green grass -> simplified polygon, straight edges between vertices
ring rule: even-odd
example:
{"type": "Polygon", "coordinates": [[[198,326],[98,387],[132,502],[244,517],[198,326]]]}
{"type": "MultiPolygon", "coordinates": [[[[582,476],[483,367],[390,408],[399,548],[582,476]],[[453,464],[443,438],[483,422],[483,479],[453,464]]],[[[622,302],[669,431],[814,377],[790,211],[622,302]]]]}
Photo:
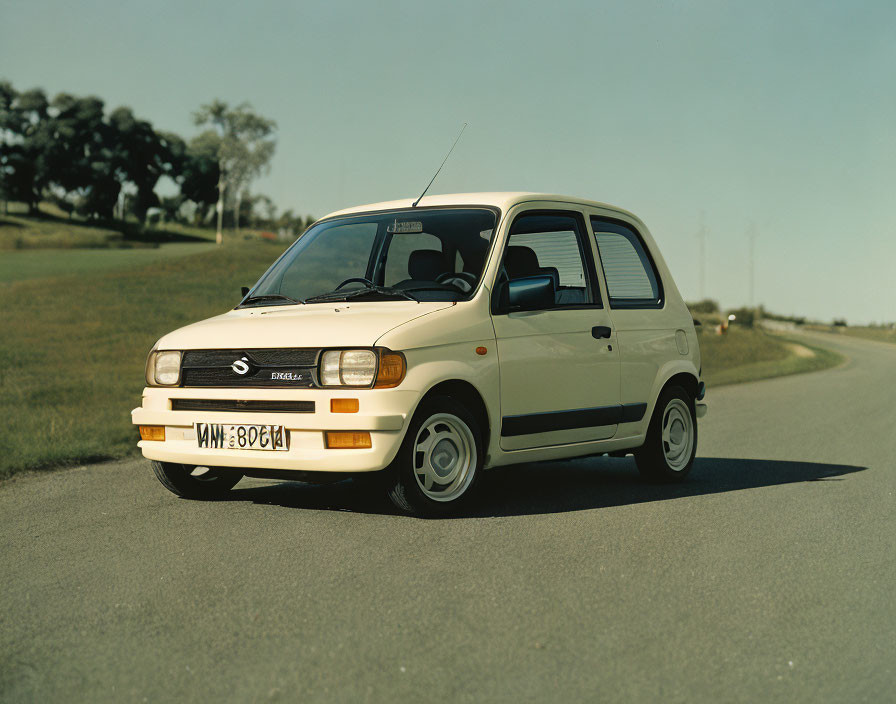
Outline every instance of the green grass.
{"type": "Polygon", "coordinates": [[[25,469],[47,468],[121,456],[135,452],[136,434],[130,422],[130,410],[140,404],[145,356],[158,338],[175,328],[225,311],[239,300],[239,287],[253,283],[285,246],[257,241],[235,241],[203,254],[164,258],[142,268],[104,270],[94,267],[90,274],[23,280],[0,285],[0,305],[3,311],[3,332],[0,343],[0,478],[25,469]]]}
{"type": "Polygon", "coordinates": [[[842,357],[833,351],[789,339],[753,328],[744,328],[734,325],[726,335],[717,335],[711,330],[704,329],[699,336],[704,379],[708,387],[744,382],[823,369],[834,366],[842,361],[842,357]]]}
{"type": "Polygon", "coordinates": [[[117,230],[74,222],[63,221],[55,218],[30,218],[11,216],[0,216],[0,250],[60,248],[101,248],[120,245],[123,240],[123,234],[117,230]]]}
{"type": "MultiPolygon", "coordinates": [[[[156,247],[160,243],[183,242],[202,242],[215,241],[214,229],[196,227],[174,223],[144,226],[134,220],[99,223],[77,219],[70,219],[48,205],[42,205],[40,214],[32,216],[16,213],[15,209],[8,215],[0,215],[0,250],[63,249],[132,248],[156,247]]],[[[240,237],[256,238],[254,231],[241,231],[240,237]]],[[[226,233],[225,238],[230,239],[234,237],[232,233],[226,233]]]]}
{"type": "Polygon", "coordinates": [[[49,249],[20,250],[4,252],[0,256],[0,284],[38,278],[51,278],[68,275],[94,275],[101,272],[145,266],[161,260],[214,250],[214,246],[204,243],[174,243],[152,248],[118,249],[73,249],[69,250],[49,249]]]}

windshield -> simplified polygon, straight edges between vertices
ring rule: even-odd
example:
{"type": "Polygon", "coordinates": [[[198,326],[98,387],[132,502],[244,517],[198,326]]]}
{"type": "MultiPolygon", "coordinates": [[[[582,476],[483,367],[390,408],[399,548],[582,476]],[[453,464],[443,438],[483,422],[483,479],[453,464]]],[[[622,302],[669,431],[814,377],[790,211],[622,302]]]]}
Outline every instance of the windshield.
{"type": "Polygon", "coordinates": [[[242,305],[293,305],[297,302],[313,303],[351,298],[355,300],[403,300],[456,301],[469,299],[479,282],[496,223],[496,212],[485,208],[418,208],[405,210],[356,215],[330,219],[316,225],[300,237],[257,283],[242,305]]]}

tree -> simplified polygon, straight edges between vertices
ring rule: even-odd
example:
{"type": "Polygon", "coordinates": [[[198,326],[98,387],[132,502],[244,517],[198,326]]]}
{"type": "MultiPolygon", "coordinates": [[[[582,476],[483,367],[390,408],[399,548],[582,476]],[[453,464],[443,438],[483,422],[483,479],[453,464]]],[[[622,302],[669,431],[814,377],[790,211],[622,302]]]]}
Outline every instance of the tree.
{"type": "Polygon", "coordinates": [[[734,322],[739,325],[746,327],[753,327],[756,317],[754,308],[742,307],[740,308],[732,309],[728,311],[729,316],[733,314],[735,318],[734,322]]]}
{"type": "Polygon", "coordinates": [[[43,152],[39,161],[50,185],[62,191],[65,198],[71,202],[81,214],[110,218],[122,186],[116,176],[109,130],[104,120],[104,102],[96,97],[79,98],[68,94],[59,94],[51,102],[47,123],[47,141],[43,146],[43,152]]]}
{"type": "Polygon", "coordinates": [[[231,171],[230,183],[235,202],[234,207],[234,230],[239,231],[241,216],[241,201],[248,196],[250,183],[267,168],[276,146],[273,141],[258,143],[254,149],[241,149],[240,158],[236,160],[231,171]]]}
{"type": "Polygon", "coordinates": [[[13,173],[13,167],[9,162],[11,154],[13,132],[9,128],[14,124],[13,117],[13,106],[17,93],[11,84],[6,81],[0,81],[0,196],[4,203],[4,213],[8,215],[8,204],[10,196],[10,185],[9,181],[13,173]]]}
{"type": "Polygon", "coordinates": [[[145,222],[147,210],[161,204],[154,190],[161,176],[167,175],[176,180],[181,170],[186,150],[186,146],[181,138],[171,133],[156,132],[148,121],[137,119],[129,108],[121,107],[110,113],[109,122],[108,148],[111,152],[113,170],[120,185],[129,180],[137,189],[132,205],[133,212],[141,222],[145,222]]]}
{"type": "Polygon", "coordinates": [[[205,221],[211,207],[217,202],[219,195],[218,185],[220,180],[218,157],[221,139],[215,131],[207,130],[194,138],[187,144],[180,175],[180,191],[183,196],[196,204],[197,224],[205,221]]]}
{"type": "Polygon", "coordinates": [[[253,210],[257,207],[262,213],[262,219],[265,223],[267,227],[276,227],[277,211],[276,205],[271,198],[263,194],[259,194],[253,198],[253,210]]]}
{"type": "Polygon", "coordinates": [[[0,178],[5,198],[28,204],[30,214],[36,210],[48,181],[48,171],[43,160],[44,151],[49,142],[47,127],[49,104],[43,91],[35,89],[18,94],[9,83],[0,83],[0,132],[2,139],[0,154],[0,178]]]}
{"type": "Polygon", "coordinates": [[[233,108],[223,101],[216,100],[203,106],[193,115],[196,126],[211,126],[220,139],[217,156],[219,172],[217,208],[217,228],[216,241],[220,244],[223,238],[222,231],[223,214],[225,198],[229,190],[236,202],[235,221],[238,230],[239,206],[243,190],[248,188],[252,181],[266,169],[274,152],[275,142],[271,137],[277,125],[274,121],[256,114],[248,103],[243,103],[233,108]]]}
{"type": "Polygon", "coordinates": [[[692,313],[719,313],[719,304],[715,300],[709,299],[704,299],[700,301],[688,303],[688,307],[692,313]]]}

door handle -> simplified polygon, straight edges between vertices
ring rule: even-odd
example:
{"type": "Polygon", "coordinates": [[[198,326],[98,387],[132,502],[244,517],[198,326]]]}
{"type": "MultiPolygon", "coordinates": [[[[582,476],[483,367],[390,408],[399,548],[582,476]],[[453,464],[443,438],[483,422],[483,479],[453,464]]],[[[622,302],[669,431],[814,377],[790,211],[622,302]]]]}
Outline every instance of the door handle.
{"type": "Polygon", "coordinates": [[[594,326],[591,330],[592,336],[596,339],[607,338],[608,340],[611,336],[611,328],[607,326],[594,326]]]}

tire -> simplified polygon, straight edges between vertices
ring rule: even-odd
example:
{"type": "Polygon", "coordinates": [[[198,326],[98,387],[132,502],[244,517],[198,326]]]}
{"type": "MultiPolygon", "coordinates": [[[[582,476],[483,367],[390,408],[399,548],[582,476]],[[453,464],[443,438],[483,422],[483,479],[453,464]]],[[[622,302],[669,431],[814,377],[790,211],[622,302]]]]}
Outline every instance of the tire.
{"type": "Polygon", "coordinates": [[[644,478],[655,481],[675,482],[684,480],[692,468],[697,446],[697,427],[695,403],[691,395],[681,386],[674,385],[668,387],[660,394],[649,425],[644,445],[636,450],[634,454],[638,470],[644,478]]]}
{"type": "Polygon", "coordinates": [[[206,472],[199,475],[191,474],[199,468],[193,466],[166,462],[152,461],[152,467],[156,476],[163,486],[174,494],[182,498],[201,500],[211,500],[223,498],[240,480],[243,476],[238,470],[207,468],[206,472]]]}
{"type": "Polygon", "coordinates": [[[406,513],[423,517],[436,517],[449,515],[466,503],[481,473],[483,462],[482,429],[471,412],[451,397],[438,395],[424,401],[413,417],[397,455],[389,469],[388,496],[395,506],[406,513]]]}

